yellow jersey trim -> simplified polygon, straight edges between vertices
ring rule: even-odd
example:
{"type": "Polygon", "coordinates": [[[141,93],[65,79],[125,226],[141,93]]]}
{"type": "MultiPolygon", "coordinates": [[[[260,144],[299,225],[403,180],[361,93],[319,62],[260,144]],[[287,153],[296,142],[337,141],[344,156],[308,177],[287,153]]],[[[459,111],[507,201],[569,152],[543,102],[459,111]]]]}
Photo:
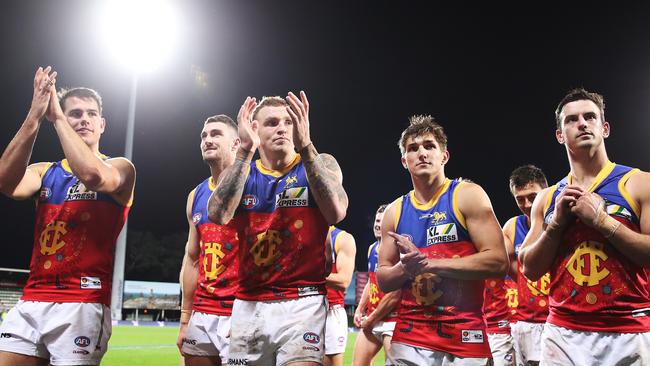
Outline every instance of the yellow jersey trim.
{"type": "Polygon", "coordinates": [[[457,201],[457,194],[460,187],[462,185],[466,182],[464,181],[460,181],[456,187],[452,195],[452,206],[454,214],[462,227],[467,230],[466,222],[464,216],[461,212],[458,206],[457,201]]]}
{"type": "Polygon", "coordinates": [[[639,172],[639,169],[635,168],[626,173],[619,181],[618,184],[618,189],[620,193],[628,204],[629,204],[637,218],[640,218],[640,214],[641,212],[639,208],[634,200],[629,193],[625,188],[625,184],[633,174],[639,172]]]}
{"type": "MultiPolygon", "coordinates": [[[[600,171],[597,175],[594,180],[591,184],[587,189],[588,192],[593,192],[598,185],[611,173],[614,168],[616,164],[610,161],[608,161],[605,165],[600,171]]],[[[572,184],[572,179],[573,181],[571,174],[569,174],[568,177],[568,184],[572,184]]]]}
{"type": "MultiPolygon", "coordinates": [[[[66,158],[61,161],[61,165],[64,170],[70,173],[73,173],[71,169],[68,161],[67,158],[66,158]]],[[[99,156],[102,159],[109,157],[104,154],[100,153],[99,156]]]]}
{"type": "Polygon", "coordinates": [[[284,175],[287,173],[301,161],[300,155],[296,153],[294,160],[287,166],[281,170],[277,170],[279,171],[269,169],[263,166],[261,159],[256,160],[256,166],[259,171],[264,174],[273,176],[274,177],[279,177],[284,175]]]}
{"type": "Polygon", "coordinates": [[[209,189],[212,191],[214,191],[215,190],[217,186],[212,176],[210,176],[208,180],[209,189]]]}
{"type": "MultiPolygon", "coordinates": [[[[511,236],[510,239],[514,246],[514,243],[516,235],[517,219],[518,217],[516,216],[514,217],[513,217],[507,222],[512,222],[511,236]]],[[[507,223],[506,224],[507,226],[507,223]]]]}
{"type": "Polygon", "coordinates": [[[425,203],[421,203],[417,201],[414,190],[409,192],[409,196],[411,203],[416,209],[423,210],[428,210],[432,208],[432,207],[436,205],[441,195],[447,191],[451,182],[447,177],[441,186],[438,190],[429,201],[425,203]]]}
{"type": "Polygon", "coordinates": [[[391,205],[392,206],[394,205],[396,211],[395,214],[393,226],[393,231],[397,233],[397,229],[401,214],[402,202],[402,197],[400,197],[394,201],[391,205]]]}
{"type": "Polygon", "coordinates": [[[61,165],[64,170],[70,173],[72,173],[72,171],[69,164],[67,159],[63,159],[61,162],[61,165]]]}
{"type": "Polygon", "coordinates": [[[374,244],[374,243],[370,245],[368,249],[367,256],[369,258],[371,253],[372,247],[374,244]]]}
{"type": "Polygon", "coordinates": [[[40,178],[42,179],[49,169],[52,167],[53,163],[49,162],[47,162],[44,168],[40,173],[40,178]]]}
{"type": "Polygon", "coordinates": [[[339,234],[336,236],[334,246],[334,251],[337,256],[340,248],[339,243],[339,241],[340,235],[346,231],[340,230],[339,234]]]}
{"type": "Polygon", "coordinates": [[[553,194],[556,190],[557,188],[557,184],[551,186],[547,193],[547,194],[543,210],[543,215],[546,215],[547,210],[550,208],[552,202],[553,194]]]}
{"type": "Polygon", "coordinates": [[[192,205],[191,209],[193,209],[193,203],[195,195],[196,188],[194,188],[189,194],[188,200],[192,202],[192,205]]]}
{"type": "Polygon", "coordinates": [[[128,202],[126,203],[125,207],[131,207],[133,203],[134,199],[134,192],[132,192],[131,197],[130,197],[128,202]]]}

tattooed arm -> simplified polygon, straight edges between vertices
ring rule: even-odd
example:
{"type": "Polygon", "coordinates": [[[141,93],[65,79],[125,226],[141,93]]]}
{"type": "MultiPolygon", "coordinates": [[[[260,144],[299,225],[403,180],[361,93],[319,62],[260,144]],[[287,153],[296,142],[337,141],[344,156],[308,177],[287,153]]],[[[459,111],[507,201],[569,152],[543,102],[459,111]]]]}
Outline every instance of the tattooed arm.
{"type": "Polygon", "coordinates": [[[348,197],[342,185],[342,172],[336,160],[332,155],[326,154],[319,154],[316,150],[312,143],[299,152],[303,161],[311,193],[316,201],[321,212],[330,225],[341,221],[345,217],[348,205],[348,197]]]}
{"type": "Polygon", "coordinates": [[[328,154],[319,154],[311,141],[309,130],[309,103],[305,94],[302,90],[299,97],[289,91],[286,100],[288,104],[286,108],[293,122],[293,142],[303,161],[311,193],[315,200],[321,212],[329,224],[335,224],[341,221],[345,217],[348,205],[348,197],[342,185],[342,172],[335,158],[328,154]]]}
{"type": "Polygon", "coordinates": [[[250,163],[260,142],[259,136],[257,136],[258,121],[250,121],[251,114],[257,104],[255,98],[247,97],[240,109],[237,119],[238,123],[238,132],[240,143],[233,165],[227,168],[221,173],[217,187],[213,192],[210,197],[207,210],[210,221],[222,225],[228,223],[232,218],[241,199],[245,183],[249,173],[250,167],[250,163]]]}
{"type": "Polygon", "coordinates": [[[210,221],[220,225],[225,225],[231,220],[241,199],[245,184],[250,168],[250,164],[253,154],[245,150],[240,147],[233,165],[225,169],[220,176],[218,185],[209,198],[207,211],[210,221]]]}

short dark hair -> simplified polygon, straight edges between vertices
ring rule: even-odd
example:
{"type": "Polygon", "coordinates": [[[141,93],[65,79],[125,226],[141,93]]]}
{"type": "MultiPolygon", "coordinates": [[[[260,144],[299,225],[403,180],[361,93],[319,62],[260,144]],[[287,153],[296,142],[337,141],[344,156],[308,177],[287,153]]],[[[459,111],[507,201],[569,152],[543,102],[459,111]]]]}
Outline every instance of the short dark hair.
{"type": "Polygon", "coordinates": [[[537,183],[542,188],[548,187],[547,179],[545,175],[541,169],[531,164],[527,164],[529,165],[524,165],[517,168],[511,173],[509,180],[509,184],[511,192],[513,192],[515,188],[522,188],[531,183],[537,183]]]}
{"type": "Polygon", "coordinates": [[[214,123],[219,122],[223,123],[234,131],[235,135],[239,134],[238,133],[238,125],[228,116],[224,114],[221,114],[217,115],[211,116],[206,119],[204,123],[204,126],[209,123],[214,123]]]}
{"type": "Polygon", "coordinates": [[[590,92],[581,87],[570,90],[563,98],[558,105],[555,111],[556,127],[559,129],[561,125],[560,115],[563,107],[567,104],[575,101],[582,100],[588,100],[593,102],[599,108],[601,120],[604,121],[604,114],[605,106],[604,97],[599,94],[594,92],[590,92]]]}
{"type": "Polygon", "coordinates": [[[436,122],[434,118],[430,115],[415,115],[410,117],[409,121],[409,125],[402,133],[398,142],[399,149],[403,156],[406,151],[406,141],[411,137],[423,135],[427,133],[431,133],[440,146],[441,150],[446,150],[447,146],[447,137],[442,126],[436,122]]]}
{"type": "Polygon", "coordinates": [[[58,93],[59,101],[61,109],[64,110],[65,101],[71,97],[76,97],[82,99],[91,99],[95,100],[99,109],[98,111],[101,116],[103,107],[102,98],[96,90],[84,87],[74,87],[76,88],[65,89],[61,89],[58,93]]]}

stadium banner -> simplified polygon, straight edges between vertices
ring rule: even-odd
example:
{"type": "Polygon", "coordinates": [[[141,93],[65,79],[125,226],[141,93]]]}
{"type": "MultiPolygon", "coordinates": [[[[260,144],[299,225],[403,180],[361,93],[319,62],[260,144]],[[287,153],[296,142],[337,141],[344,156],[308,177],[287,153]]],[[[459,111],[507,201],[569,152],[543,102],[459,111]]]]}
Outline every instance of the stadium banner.
{"type": "Polygon", "coordinates": [[[156,282],[142,281],[134,281],[126,280],[124,286],[123,309],[157,309],[178,310],[180,303],[180,287],[179,283],[156,282]]]}

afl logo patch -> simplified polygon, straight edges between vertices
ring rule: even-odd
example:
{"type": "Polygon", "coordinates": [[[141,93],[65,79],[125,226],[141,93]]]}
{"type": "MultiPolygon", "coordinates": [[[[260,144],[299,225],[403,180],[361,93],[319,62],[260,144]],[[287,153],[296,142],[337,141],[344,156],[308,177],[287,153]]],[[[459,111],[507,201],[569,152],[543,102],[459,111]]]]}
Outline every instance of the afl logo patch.
{"type": "Polygon", "coordinates": [[[249,195],[245,195],[242,199],[242,205],[247,209],[251,209],[256,206],[258,201],[255,195],[247,194],[249,195]]]}
{"type": "Polygon", "coordinates": [[[192,218],[193,223],[196,224],[201,220],[202,216],[200,212],[195,214],[194,214],[192,218]]]}
{"type": "Polygon", "coordinates": [[[90,345],[90,338],[89,338],[85,336],[79,336],[74,339],[74,344],[79,347],[86,347],[90,345]]]}
{"type": "Polygon", "coordinates": [[[40,194],[40,199],[43,200],[48,199],[51,195],[51,190],[47,187],[45,187],[41,189],[40,194]]]}
{"type": "Polygon", "coordinates": [[[308,332],[303,335],[303,339],[307,342],[312,344],[316,344],[320,342],[320,337],[316,334],[312,332],[308,332]]]}

